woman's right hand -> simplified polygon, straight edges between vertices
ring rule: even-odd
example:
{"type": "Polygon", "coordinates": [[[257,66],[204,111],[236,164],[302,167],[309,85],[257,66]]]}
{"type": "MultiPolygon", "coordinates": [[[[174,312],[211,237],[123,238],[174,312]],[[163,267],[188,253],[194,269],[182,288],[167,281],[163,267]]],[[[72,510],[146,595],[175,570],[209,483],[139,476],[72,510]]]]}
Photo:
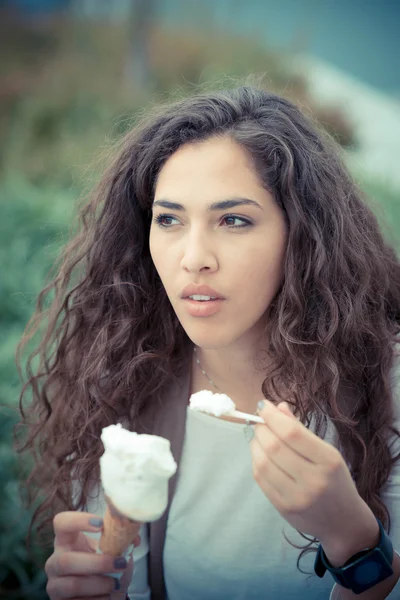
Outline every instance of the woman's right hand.
{"type": "MultiPolygon", "coordinates": [[[[61,600],[66,598],[76,600],[80,600],[87,597],[98,600],[125,600],[127,591],[133,574],[133,558],[129,560],[127,564],[123,557],[115,558],[109,555],[95,553],[99,541],[85,536],[83,532],[99,532],[102,528],[102,520],[94,514],[82,512],[69,511],[57,514],[53,520],[55,536],[54,551],[45,563],[45,570],[48,580],[46,591],[51,600],[61,600]],[[119,582],[105,573],[120,573],[125,571],[119,582]],[[90,523],[91,518],[98,522],[98,526],[90,523]]],[[[136,545],[140,545],[140,539],[138,535],[132,542],[136,545]]]]}

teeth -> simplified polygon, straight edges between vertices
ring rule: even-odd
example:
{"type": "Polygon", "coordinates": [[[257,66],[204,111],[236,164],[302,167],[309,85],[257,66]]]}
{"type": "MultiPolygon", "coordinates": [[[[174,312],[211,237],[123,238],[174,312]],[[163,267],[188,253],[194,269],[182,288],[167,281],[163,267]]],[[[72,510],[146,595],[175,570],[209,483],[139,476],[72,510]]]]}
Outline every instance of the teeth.
{"type": "Polygon", "coordinates": [[[190,299],[199,300],[203,300],[203,301],[212,299],[216,299],[216,297],[212,297],[203,295],[193,295],[188,297],[192,298],[190,299]]]}

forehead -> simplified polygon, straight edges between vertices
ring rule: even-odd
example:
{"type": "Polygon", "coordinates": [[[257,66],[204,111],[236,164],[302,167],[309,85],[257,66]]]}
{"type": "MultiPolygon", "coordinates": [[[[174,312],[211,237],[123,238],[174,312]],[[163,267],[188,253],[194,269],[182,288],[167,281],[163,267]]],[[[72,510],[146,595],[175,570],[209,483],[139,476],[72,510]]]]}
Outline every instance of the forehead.
{"type": "Polygon", "coordinates": [[[156,195],[167,188],[174,187],[174,189],[184,187],[192,188],[200,185],[203,189],[210,183],[227,188],[232,186],[232,192],[237,191],[237,185],[251,185],[260,187],[261,183],[258,178],[248,154],[239,144],[227,137],[215,137],[204,141],[183,145],[166,161],[159,173],[156,184],[156,195]]]}

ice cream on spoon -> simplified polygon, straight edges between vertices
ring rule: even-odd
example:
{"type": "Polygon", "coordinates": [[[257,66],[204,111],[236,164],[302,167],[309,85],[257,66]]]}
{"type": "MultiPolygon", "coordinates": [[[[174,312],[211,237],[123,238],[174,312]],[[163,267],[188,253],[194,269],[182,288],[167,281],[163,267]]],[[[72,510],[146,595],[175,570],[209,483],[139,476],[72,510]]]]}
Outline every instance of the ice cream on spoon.
{"type": "Polygon", "coordinates": [[[230,397],[225,394],[218,393],[214,393],[208,390],[202,390],[191,395],[190,402],[190,409],[196,411],[204,412],[216,416],[229,416],[246,420],[247,421],[259,423],[266,423],[261,417],[236,410],[236,406],[230,397]]]}

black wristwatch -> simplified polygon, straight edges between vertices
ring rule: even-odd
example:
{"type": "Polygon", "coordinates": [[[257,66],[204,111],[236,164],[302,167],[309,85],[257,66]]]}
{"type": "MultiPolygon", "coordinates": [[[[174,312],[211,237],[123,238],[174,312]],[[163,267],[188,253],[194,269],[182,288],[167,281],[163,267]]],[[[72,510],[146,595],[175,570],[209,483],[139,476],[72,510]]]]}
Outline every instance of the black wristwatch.
{"type": "Polygon", "coordinates": [[[374,586],[378,583],[389,577],[393,574],[392,564],[393,558],[393,546],[389,537],[385,531],[381,522],[377,519],[380,531],[380,538],[377,546],[373,548],[368,548],[361,551],[352,556],[342,567],[335,568],[329,562],[320,543],[319,545],[313,571],[322,579],[327,569],[329,571],[336,582],[345,588],[351,589],[355,594],[359,594],[374,586]]]}

